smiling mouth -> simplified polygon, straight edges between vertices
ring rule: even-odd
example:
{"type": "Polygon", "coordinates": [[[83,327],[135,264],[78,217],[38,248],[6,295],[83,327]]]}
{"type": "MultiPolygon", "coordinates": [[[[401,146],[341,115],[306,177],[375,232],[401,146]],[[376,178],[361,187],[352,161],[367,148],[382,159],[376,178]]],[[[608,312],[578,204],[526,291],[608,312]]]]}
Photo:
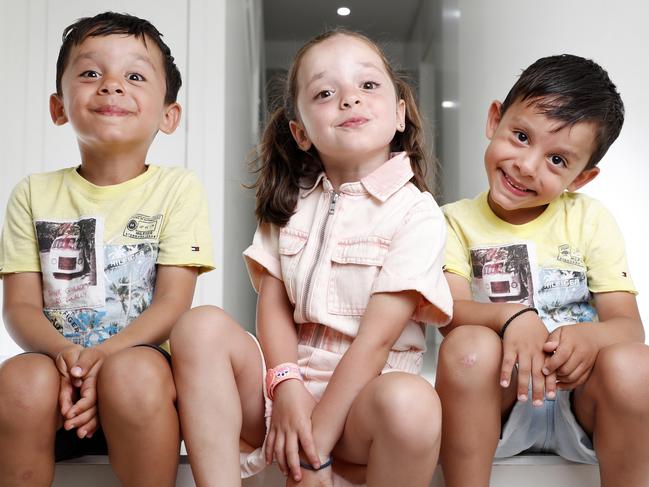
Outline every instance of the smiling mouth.
{"type": "Polygon", "coordinates": [[[518,192],[525,193],[536,193],[532,190],[524,187],[514,182],[508,175],[508,174],[503,171],[502,172],[503,176],[505,180],[511,188],[512,188],[518,192]]]}
{"type": "Polygon", "coordinates": [[[337,126],[345,128],[350,128],[357,127],[363,125],[368,122],[368,119],[367,119],[363,117],[354,117],[346,120],[337,126]]]}
{"type": "Polygon", "coordinates": [[[95,109],[94,112],[106,116],[124,116],[129,115],[130,112],[121,108],[114,106],[106,106],[95,109]]]}

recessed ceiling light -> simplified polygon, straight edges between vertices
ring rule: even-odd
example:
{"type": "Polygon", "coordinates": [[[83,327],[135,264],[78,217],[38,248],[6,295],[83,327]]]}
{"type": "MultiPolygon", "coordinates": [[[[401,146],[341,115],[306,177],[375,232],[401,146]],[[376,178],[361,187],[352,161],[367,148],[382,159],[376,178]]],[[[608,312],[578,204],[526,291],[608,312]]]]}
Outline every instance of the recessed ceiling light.
{"type": "Polygon", "coordinates": [[[443,100],[441,104],[442,108],[456,108],[458,105],[458,103],[454,101],[447,100],[443,100]]]}
{"type": "Polygon", "coordinates": [[[348,7],[341,7],[337,9],[337,14],[341,16],[346,16],[350,15],[351,11],[348,7]]]}

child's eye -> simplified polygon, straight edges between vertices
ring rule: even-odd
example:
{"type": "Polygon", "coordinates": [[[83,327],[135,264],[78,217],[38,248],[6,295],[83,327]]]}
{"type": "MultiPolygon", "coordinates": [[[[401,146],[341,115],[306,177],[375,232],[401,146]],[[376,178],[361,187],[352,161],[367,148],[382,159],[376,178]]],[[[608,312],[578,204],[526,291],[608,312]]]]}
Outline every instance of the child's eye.
{"type": "Polygon", "coordinates": [[[516,131],[515,134],[516,137],[519,142],[526,143],[529,141],[528,137],[524,132],[516,131]]]}
{"type": "Polygon", "coordinates": [[[377,83],[373,81],[366,81],[362,84],[362,88],[365,89],[370,90],[378,88],[380,85],[377,83]]]}
{"type": "Polygon", "coordinates": [[[127,78],[128,80],[133,81],[145,81],[145,78],[141,75],[137,73],[132,73],[127,76],[127,78]]]}
{"type": "Polygon", "coordinates": [[[556,166],[566,166],[566,161],[560,156],[556,155],[552,155],[550,159],[552,164],[556,166]]]}
{"type": "Polygon", "coordinates": [[[82,72],[80,75],[80,77],[91,78],[99,78],[100,76],[101,75],[97,72],[93,70],[89,70],[82,72]]]}
{"type": "Polygon", "coordinates": [[[316,98],[320,99],[324,99],[329,97],[333,95],[334,94],[333,90],[323,90],[318,93],[317,92],[316,98]]]}

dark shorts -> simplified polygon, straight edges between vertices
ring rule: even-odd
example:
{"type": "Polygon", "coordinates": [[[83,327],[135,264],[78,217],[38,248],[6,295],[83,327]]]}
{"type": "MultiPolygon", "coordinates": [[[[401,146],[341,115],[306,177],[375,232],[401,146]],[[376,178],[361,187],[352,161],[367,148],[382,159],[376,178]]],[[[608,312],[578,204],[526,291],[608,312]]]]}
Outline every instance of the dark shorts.
{"type": "MultiPolygon", "coordinates": [[[[61,427],[56,433],[55,446],[55,462],[81,457],[85,455],[106,455],[108,451],[106,440],[101,427],[96,431],[91,438],[78,438],[76,429],[68,431],[61,427]]],[[[135,345],[152,348],[162,354],[171,367],[171,356],[167,351],[157,345],[145,344],[135,345]]],[[[25,352],[28,353],[36,353],[34,352],[25,352]]]]}

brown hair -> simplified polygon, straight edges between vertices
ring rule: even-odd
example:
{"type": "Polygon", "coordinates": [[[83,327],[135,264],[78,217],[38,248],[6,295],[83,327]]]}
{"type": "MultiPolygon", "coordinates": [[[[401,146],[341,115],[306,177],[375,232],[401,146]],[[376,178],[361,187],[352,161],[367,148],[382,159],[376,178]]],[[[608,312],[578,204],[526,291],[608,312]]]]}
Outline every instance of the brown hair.
{"type": "Polygon", "coordinates": [[[312,187],[318,176],[324,169],[314,146],[307,152],[300,149],[294,140],[289,128],[289,121],[297,119],[297,77],[302,58],[310,48],[336,35],[343,35],[356,38],[365,42],[376,51],[382,60],[385,68],[394,85],[397,98],[406,101],[406,121],[404,133],[397,131],[390,145],[391,152],[405,151],[409,157],[414,175],[411,181],[422,191],[428,191],[425,176],[430,163],[425,147],[422,123],[411,88],[407,82],[393,70],[380,48],[372,41],[362,34],[344,29],[334,29],[315,37],[305,44],[297,53],[289,70],[280,107],[272,113],[265,128],[258,151],[257,164],[257,179],[252,188],[256,188],[256,217],[261,222],[273,223],[282,226],[286,225],[295,210],[300,189],[312,187]]]}

